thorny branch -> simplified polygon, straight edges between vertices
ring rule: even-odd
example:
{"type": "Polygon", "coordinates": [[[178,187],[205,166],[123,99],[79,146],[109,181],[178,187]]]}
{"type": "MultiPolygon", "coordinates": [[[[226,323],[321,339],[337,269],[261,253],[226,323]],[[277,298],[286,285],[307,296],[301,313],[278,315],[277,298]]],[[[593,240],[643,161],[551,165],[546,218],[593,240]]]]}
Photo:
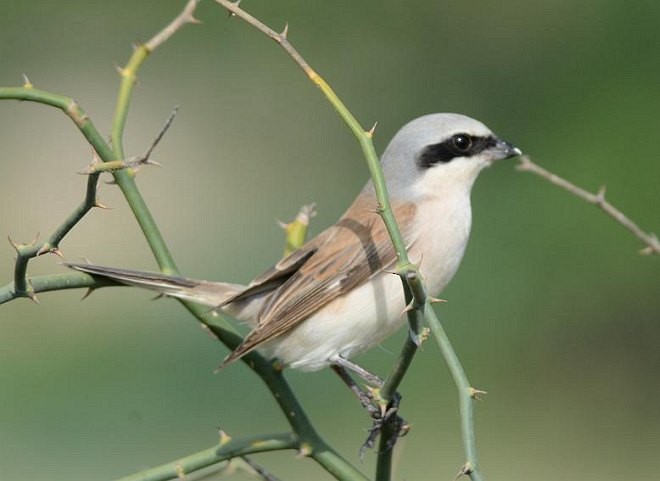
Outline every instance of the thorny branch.
{"type": "Polygon", "coordinates": [[[548,180],[551,183],[598,207],[615,220],[631,232],[647,246],[639,252],[646,255],[655,254],[660,255],[660,241],[656,235],[652,233],[648,233],[643,230],[623,213],[606,200],[605,195],[606,190],[604,186],[595,194],[589,192],[564,179],[533,162],[528,156],[523,155],[519,158],[520,162],[517,167],[518,171],[529,172],[548,180]]]}

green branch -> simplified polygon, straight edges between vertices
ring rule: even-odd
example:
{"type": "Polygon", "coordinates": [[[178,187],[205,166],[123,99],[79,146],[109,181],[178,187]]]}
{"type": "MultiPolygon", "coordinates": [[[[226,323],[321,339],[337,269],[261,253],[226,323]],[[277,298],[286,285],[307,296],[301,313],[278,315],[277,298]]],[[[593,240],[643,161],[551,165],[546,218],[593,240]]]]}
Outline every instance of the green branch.
{"type": "Polygon", "coordinates": [[[291,449],[297,449],[299,444],[296,436],[292,433],[285,433],[268,436],[261,436],[239,439],[231,439],[212,447],[187,456],[178,460],[118,479],[117,481],[165,481],[173,479],[181,479],[186,475],[221,462],[237,457],[257,453],[291,449]]]}
{"type": "MultiPolygon", "coordinates": [[[[121,72],[122,78],[113,125],[113,150],[108,146],[81,108],[70,98],[37,90],[30,84],[20,88],[0,88],[0,98],[32,101],[59,108],[74,121],[104,162],[124,160],[122,137],[128,113],[128,108],[137,71],[151,51],[164,42],[184,24],[194,22],[193,12],[198,1],[190,0],[180,15],[170,24],[145,44],[137,48],[127,65],[121,72]]],[[[299,440],[301,452],[311,457],[340,480],[367,480],[364,476],[330,447],[318,434],[279,369],[256,352],[243,357],[244,362],[256,372],[271,391],[299,440]]],[[[122,191],[148,242],[162,271],[171,274],[178,273],[174,260],[149,210],[134,181],[135,171],[131,168],[112,171],[116,183],[122,191]]],[[[223,316],[209,313],[207,308],[187,302],[182,302],[186,308],[211,330],[226,345],[231,349],[235,348],[242,340],[223,316]]],[[[68,273],[63,275],[32,278],[32,291],[36,292],[81,287],[97,287],[110,284],[79,273],[68,273]]],[[[16,288],[11,284],[0,289],[0,300],[15,298],[16,288]]]]}
{"type": "MultiPolygon", "coordinates": [[[[86,288],[92,289],[116,284],[111,281],[93,277],[87,274],[76,272],[69,272],[61,274],[34,277],[30,279],[30,288],[34,294],[45,292],[56,291],[71,289],[86,288]]],[[[16,295],[14,283],[10,283],[0,288],[0,305],[7,302],[22,296],[16,295]]]]}
{"type": "Polygon", "coordinates": [[[479,394],[485,393],[472,387],[443,327],[433,309],[426,309],[425,314],[425,319],[435,337],[455,383],[458,389],[459,402],[461,418],[461,429],[466,461],[458,475],[469,475],[472,481],[484,481],[478,464],[473,414],[473,405],[479,394]]]}
{"type": "Polygon", "coordinates": [[[22,87],[0,87],[0,99],[10,99],[35,102],[57,108],[70,118],[79,129],[86,139],[104,161],[115,160],[114,155],[112,151],[83,109],[78,105],[76,101],[69,97],[41,90],[35,89],[30,83],[22,87]]]}

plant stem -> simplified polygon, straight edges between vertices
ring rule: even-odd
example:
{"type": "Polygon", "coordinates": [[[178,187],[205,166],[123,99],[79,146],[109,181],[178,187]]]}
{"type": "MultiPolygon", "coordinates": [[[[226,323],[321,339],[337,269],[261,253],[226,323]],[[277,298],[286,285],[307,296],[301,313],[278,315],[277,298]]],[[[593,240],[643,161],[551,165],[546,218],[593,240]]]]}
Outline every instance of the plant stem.
{"type": "Polygon", "coordinates": [[[227,442],[198,452],[172,462],[121,478],[116,481],[165,481],[180,477],[229,459],[249,454],[291,449],[296,449],[298,445],[297,437],[292,433],[286,433],[267,436],[261,436],[239,439],[232,439],[227,442]]]}
{"type": "Polygon", "coordinates": [[[483,477],[480,471],[477,459],[477,454],[473,415],[473,404],[479,392],[472,387],[446,333],[433,309],[425,309],[425,319],[431,330],[438,344],[458,390],[462,437],[466,458],[466,462],[459,473],[469,475],[472,481],[483,481],[483,477]]]}

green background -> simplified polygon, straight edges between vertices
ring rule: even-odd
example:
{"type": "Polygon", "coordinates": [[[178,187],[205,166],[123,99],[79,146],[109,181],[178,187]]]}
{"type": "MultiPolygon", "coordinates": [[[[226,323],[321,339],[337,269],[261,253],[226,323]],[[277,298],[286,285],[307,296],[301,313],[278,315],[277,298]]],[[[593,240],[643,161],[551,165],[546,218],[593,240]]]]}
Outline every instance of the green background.
{"type": "MultiPolygon", "coordinates": [[[[660,467],[660,260],[637,255],[641,243],[593,207],[528,174],[515,172],[513,162],[499,164],[482,175],[473,191],[474,229],[465,260],[438,311],[474,385],[489,392],[477,409],[477,435],[482,467],[489,480],[608,480],[657,478],[660,467]]],[[[243,1],[243,7],[277,29],[290,23],[290,40],[328,81],[366,127],[378,120],[377,149],[405,122],[424,113],[455,110],[476,117],[550,169],[593,191],[606,183],[610,199],[648,230],[660,231],[660,117],[660,2],[642,0],[542,1],[243,1]]],[[[142,69],[127,127],[126,146],[130,156],[143,153],[175,104],[181,111],[154,157],[164,168],[143,168],[137,180],[183,272],[190,277],[245,282],[279,258],[283,236],[273,219],[289,220],[302,204],[316,201],[319,213],[311,229],[317,233],[341,214],[369,175],[356,143],[326,101],[278,47],[207,0],[196,13],[204,25],[187,27],[151,57],[142,69]]],[[[82,291],[42,294],[39,306],[23,298],[0,308],[0,480],[109,480],[213,445],[218,425],[236,437],[287,430],[286,423],[257,377],[239,364],[215,376],[211,373],[227,351],[207,335],[174,300],[151,301],[150,293],[124,288],[103,289],[81,303],[82,291]]],[[[0,86],[18,86],[25,71],[37,87],[76,97],[102,131],[108,133],[118,80],[114,64],[123,65],[134,41],[146,40],[177,14],[184,0],[123,1],[0,1],[0,86]]],[[[0,234],[22,241],[51,232],[83,197],[85,179],[76,174],[90,162],[90,148],[60,111],[13,101],[0,103],[0,234]]],[[[463,463],[455,389],[434,343],[427,343],[402,386],[404,415],[414,427],[396,450],[397,480],[451,479],[463,463]]],[[[116,186],[101,185],[100,199],[114,209],[92,212],[61,245],[67,259],[154,270],[156,265],[116,186]]],[[[366,416],[330,372],[288,374],[318,429],[353,462],[369,424],[366,416]]],[[[313,463],[286,452],[256,458],[284,480],[330,479],[313,463]]],[[[403,340],[403,331],[359,360],[367,367],[384,375],[403,340]]],[[[0,285],[11,281],[14,252],[8,243],[0,244],[0,285]]],[[[29,264],[32,275],[64,271],[54,256],[44,256],[29,264]]],[[[361,468],[371,475],[376,455],[370,452],[361,468]]]]}

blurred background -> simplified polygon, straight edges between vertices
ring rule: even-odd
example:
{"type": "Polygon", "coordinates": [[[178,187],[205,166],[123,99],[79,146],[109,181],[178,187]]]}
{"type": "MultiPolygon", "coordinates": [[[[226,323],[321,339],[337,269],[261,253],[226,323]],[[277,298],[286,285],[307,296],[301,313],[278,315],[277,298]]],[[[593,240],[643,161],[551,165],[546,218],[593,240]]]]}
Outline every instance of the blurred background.
{"type": "MultiPolygon", "coordinates": [[[[641,243],[601,212],[530,174],[515,172],[513,161],[496,165],[480,177],[473,194],[474,222],[472,238],[462,267],[437,309],[473,384],[489,393],[477,407],[476,425],[481,464],[489,480],[590,480],[653,479],[660,468],[660,259],[637,255],[641,243]]],[[[249,0],[241,6],[276,29],[290,23],[290,40],[367,126],[379,121],[375,142],[380,153],[399,126],[422,114],[442,111],[461,112],[480,119],[546,167],[593,191],[607,184],[609,199],[647,230],[660,231],[660,163],[654,139],[660,138],[660,39],[657,34],[660,3],[651,1],[525,2],[338,0],[330,2],[249,0]]],[[[290,220],[303,203],[317,202],[312,234],[336,220],[369,176],[356,142],[321,95],[278,47],[207,0],[195,14],[204,24],[186,27],[150,57],[141,71],[125,134],[128,155],[144,153],[175,104],[181,107],[173,126],[153,156],[164,168],[143,168],[137,180],[183,273],[196,278],[245,282],[279,259],[284,238],[274,219],[290,220]]],[[[218,425],[235,437],[284,431],[288,426],[261,382],[242,364],[211,374],[227,351],[208,336],[174,300],[151,301],[152,294],[127,288],[102,289],[81,303],[82,291],[42,294],[39,306],[23,298],[0,307],[0,465],[3,479],[108,480],[175,459],[215,444],[218,425]]],[[[26,72],[36,87],[76,97],[102,132],[109,133],[118,81],[115,65],[125,65],[134,42],[147,40],[179,12],[184,0],[146,0],[131,2],[33,0],[29,2],[2,2],[0,21],[0,86],[17,86],[26,72]]],[[[0,104],[0,234],[24,242],[49,234],[82,199],[86,179],[76,174],[90,162],[90,149],[68,119],[58,111],[34,104],[5,101],[0,104]]],[[[414,427],[398,446],[396,480],[452,479],[463,462],[455,388],[433,341],[429,341],[402,385],[403,415],[414,427]]],[[[68,260],[155,270],[156,265],[117,187],[102,184],[99,198],[113,210],[94,210],[61,244],[68,260]]],[[[318,429],[354,463],[369,422],[365,414],[330,372],[287,374],[318,429]]],[[[284,480],[331,479],[312,462],[285,452],[255,458],[284,480]]],[[[359,359],[367,368],[384,375],[397,356],[404,331],[359,359]]],[[[7,242],[0,244],[0,284],[11,282],[14,252],[7,242]]],[[[32,275],[64,272],[56,256],[44,256],[29,264],[32,275]]],[[[375,453],[368,453],[361,469],[373,476],[375,453]]]]}

